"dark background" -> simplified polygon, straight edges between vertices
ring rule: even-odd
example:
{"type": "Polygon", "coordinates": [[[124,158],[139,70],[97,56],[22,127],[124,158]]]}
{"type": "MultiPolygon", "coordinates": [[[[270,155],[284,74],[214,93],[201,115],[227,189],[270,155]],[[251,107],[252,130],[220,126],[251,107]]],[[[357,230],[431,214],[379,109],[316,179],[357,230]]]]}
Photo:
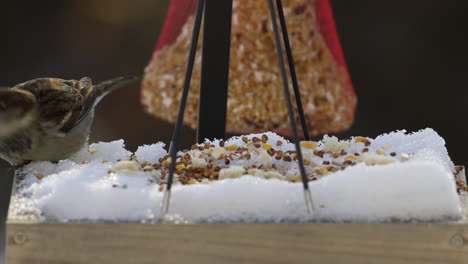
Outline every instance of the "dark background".
{"type": "MultiPolygon", "coordinates": [[[[467,115],[468,51],[468,1],[440,0],[383,1],[361,0],[331,0],[342,44],[358,99],[358,105],[355,123],[351,129],[339,136],[361,135],[374,137],[379,134],[399,129],[414,131],[431,126],[446,139],[449,152],[456,164],[467,164],[465,135],[468,131],[467,115]]],[[[78,0],[58,1],[10,1],[2,3],[0,55],[0,85],[12,85],[39,77],[79,78],[88,75],[96,82],[121,75],[141,75],[151,56],[167,10],[169,0],[78,0]]],[[[143,113],[139,100],[139,87],[135,85],[119,91],[105,99],[98,108],[90,142],[114,140],[124,138],[128,147],[133,150],[139,145],[160,141],[168,142],[172,133],[172,125],[158,120],[143,113]]],[[[184,145],[194,141],[194,130],[184,129],[184,145]]]]}

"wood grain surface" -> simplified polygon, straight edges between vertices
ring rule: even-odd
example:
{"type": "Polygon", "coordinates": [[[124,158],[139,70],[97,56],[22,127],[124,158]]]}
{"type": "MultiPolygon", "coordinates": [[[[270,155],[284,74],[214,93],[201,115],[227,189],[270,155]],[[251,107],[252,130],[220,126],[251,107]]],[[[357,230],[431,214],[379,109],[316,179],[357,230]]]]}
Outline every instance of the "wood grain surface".
{"type": "Polygon", "coordinates": [[[381,263],[455,263],[468,264],[468,224],[331,224],[327,223],[309,224],[189,224],[185,225],[165,224],[141,224],[133,223],[119,224],[115,223],[81,224],[77,223],[63,224],[38,224],[8,223],[8,264],[52,263],[82,264],[97,263],[136,263],[281,263],[381,263]]]}

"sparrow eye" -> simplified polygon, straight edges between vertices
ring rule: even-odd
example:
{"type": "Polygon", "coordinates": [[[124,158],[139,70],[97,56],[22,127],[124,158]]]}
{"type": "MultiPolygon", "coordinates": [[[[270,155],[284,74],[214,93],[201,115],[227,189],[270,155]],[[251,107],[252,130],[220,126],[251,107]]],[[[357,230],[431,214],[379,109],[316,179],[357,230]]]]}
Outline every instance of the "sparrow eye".
{"type": "Polygon", "coordinates": [[[68,86],[74,87],[75,82],[71,80],[65,80],[67,81],[63,81],[63,85],[64,84],[68,86]]]}

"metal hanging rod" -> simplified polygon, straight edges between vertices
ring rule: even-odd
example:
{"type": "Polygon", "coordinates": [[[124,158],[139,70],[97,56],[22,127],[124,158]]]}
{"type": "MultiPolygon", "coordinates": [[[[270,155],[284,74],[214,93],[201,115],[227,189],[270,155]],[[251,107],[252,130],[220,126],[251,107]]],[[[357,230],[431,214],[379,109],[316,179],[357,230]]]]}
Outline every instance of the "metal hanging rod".
{"type": "MultiPolygon", "coordinates": [[[[285,65],[282,47],[280,39],[280,34],[278,28],[273,0],[268,0],[269,7],[270,11],[275,39],[276,48],[278,56],[279,64],[284,91],[285,99],[286,99],[290,123],[293,133],[293,138],[298,159],[299,168],[303,184],[304,194],[306,204],[308,212],[311,213],[314,209],[314,208],[305,169],[303,157],[300,145],[300,140],[298,135],[297,126],[294,115],[293,105],[292,105],[285,65]]],[[[287,34],[287,31],[283,31],[283,34],[287,34]]],[[[296,98],[300,98],[296,94],[296,98]]],[[[277,1],[281,2],[280,0],[277,1]]]]}
{"type": "Polygon", "coordinates": [[[169,150],[171,161],[169,167],[169,171],[167,179],[167,183],[166,188],[163,199],[162,212],[162,216],[165,216],[167,214],[169,207],[171,194],[171,190],[175,168],[176,160],[176,155],[179,148],[179,143],[181,135],[181,128],[182,130],[184,116],[186,103],[191,80],[197,47],[203,13],[204,8],[205,4],[205,0],[198,0],[196,11],[195,20],[193,30],[192,37],[184,83],[183,90],[179,107],[179,111],[172,138],[169,150]]]}
{"type": "MultiPolygon", "coordinates": [[[[188,95],[202,19],[205,21],[204,31],[201,86],[199,120],[197,135],[197,139],[199,143],[206,138],[224,138],[225,129],[229,63],[230,32],[232,11],[232,0],[227,1],[211,0],[199,0],[197,5],[191,43],[183,89],[176,123],[169,151],[171,160],[167,180],[166,188],[163,199],[162,212],[163,217],[168,213],[170,202],[172,186],[176,160],[176,154],[179,147],[185,107],[188,95]],[[208,97],[212,99],[215,94],[218,99],[218,107],[214,110],[208,97]],[[208,124],[218,123],[213,133],[208,128],[208,124]],[[218,20],[225,20],[224,23],[217,23],[218,20]]],[[[273,0],[268,0],[269,9],[272,22],[281,75],[291,128],[293,132],[293,138],[298,158],[299,169],[301,174],[306,205],[308,212],[312,212],[314,208],[306,174],[300,143],[297,126],[294,115],[294,110],[291,98],[280,36],[274,4],[273,0]]],[[[276,0],[279,18],[291,77],[300,121],[305,139],[310,140],[307,128],[291,49],[281,0],[276,0]]]]}
{"type": "Polygon", "coordinates": [[[283,8],[281,0],[276,0],[276,4],[277,6],[279,19],[281,27],[281,31],[283,32],[283,40],[285,47],[287,57],[288,61],[288,65],[290,70],[290,74],[293,86],[293,90],[295,95],[295,99],[302,130],[304,139],[309,142],[310,136],[308,131],[301,98],[296,72],[295,65],[290,44],[289,37],[284,14],[283,8]]]}

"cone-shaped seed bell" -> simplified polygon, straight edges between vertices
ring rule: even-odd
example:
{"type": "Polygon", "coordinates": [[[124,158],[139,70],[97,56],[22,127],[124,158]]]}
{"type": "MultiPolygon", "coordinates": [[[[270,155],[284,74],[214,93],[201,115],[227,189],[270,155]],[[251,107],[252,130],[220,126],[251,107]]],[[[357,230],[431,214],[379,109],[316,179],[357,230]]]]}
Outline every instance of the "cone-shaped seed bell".
{"type": "MultiPolygon", "coordinates": [[[[339,42],[329,2],[328,0],[289,0],[283,2],[284,10],[304,109],[309,133],[313,135],[324,133],[341,131],[351,126],[354,116],[356,100],[339,42]]],[[[267,1],[245,0],[234,0],[232,23],[229,86],[228,94],[227,131],[234,133],[251,133],[259,131],[271,130],[284,135],[291,135],[283,90],[279,73],[277,57],[267,1]]],[[[166,21],[155,51],[145,73],[142,90],[142,101],[148,112],[162,119],[174,122],[177,117],[177,112],[181,94],[193,26],[193,12],[197,1],[187,0],[172,0],[166,21]]],[[[185,123],[194,129],[197,125],[200,84],[201,38],[200,38],[186,111],[185,123]]]]}

